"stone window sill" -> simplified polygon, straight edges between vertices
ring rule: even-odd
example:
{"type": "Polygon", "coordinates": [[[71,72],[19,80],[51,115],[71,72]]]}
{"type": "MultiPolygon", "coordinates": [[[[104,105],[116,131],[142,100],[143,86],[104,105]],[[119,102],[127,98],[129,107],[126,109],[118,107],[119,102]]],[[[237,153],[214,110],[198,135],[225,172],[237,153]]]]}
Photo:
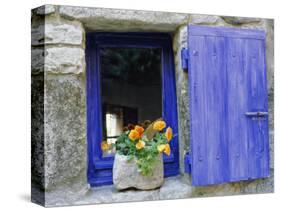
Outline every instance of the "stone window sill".
{"type": "Polygon", "coordinates": [[[192,190],[191,186],[186,178],[179,176],[171,177],[165,178],[164,184],[160,188],[152,190],[140,191],[142,190],[128,189],[123,191],[119,191],[115,189],[113,185],[108,186],[94,187],[90,188],[87,194],[80,200],[75,203],[78,204],[85,204],[102,203],[125,202],[145,201],[171,199],[175,199],[191,197],[192,190]]]}

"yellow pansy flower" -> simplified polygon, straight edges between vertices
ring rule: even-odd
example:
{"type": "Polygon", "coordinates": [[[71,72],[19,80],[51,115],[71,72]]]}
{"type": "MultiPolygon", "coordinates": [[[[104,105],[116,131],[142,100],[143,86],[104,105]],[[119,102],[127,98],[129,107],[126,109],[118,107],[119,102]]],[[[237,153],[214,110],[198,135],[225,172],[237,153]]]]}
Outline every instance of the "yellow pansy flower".
{"type": "Polygon", "coordinates": [[[164,144],[160,144],[162,145],[158,145],[157,148],[158,152],[161,153],[165,150],[166,145],[164,144]]]}
{"type": "Polygon", "coordinates": [[[108,145],[107,141],[103,141],[101,144],[101,147],[102,151],[107,151],[109,148],[109,143],[108,145]]]}
{"type": "Polygon", "coordinates": [[[135,148],[139,150],[145,147],[145,142],[141,140],[139,140],[139,141],[135,146],[137,147],[135,148]]]}
{"type": "Polygon", "coordinates": [[[170,146],[171,145],[167,144],[165,146],[164,153],[169,156],[171,151],[170,146]]]}
{"type": "Polygon", "coordinates": [[[166,126],[166,125],[165,121],[156,121],[153,125],[153,129],[159,131],[163,130],[166,126]]]}

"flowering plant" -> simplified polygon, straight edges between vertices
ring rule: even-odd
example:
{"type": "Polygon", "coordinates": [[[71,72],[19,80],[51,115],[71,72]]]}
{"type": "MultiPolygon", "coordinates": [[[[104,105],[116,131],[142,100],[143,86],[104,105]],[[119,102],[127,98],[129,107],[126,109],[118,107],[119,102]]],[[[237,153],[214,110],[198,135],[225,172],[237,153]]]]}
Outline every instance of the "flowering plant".
{"type": "MultiPolygon", "coordinates": [[[[118,154],[124,155],[129,157],[129,160],[136,158],[139,171],[142,175],[147,176],[152,174],[155,163],[159,154],[164,153],[170,155],[171,150],[170,147],[170,142],[173,136],[172,130],[171,126],[166,128],[166,123],[162,119],[158,119],[146,127],[147,123],[145,124],[132,126],[131,124],[118,138],[114,145],[118,154]]],[[[106,145],[105,143],[101,145],[106,145]]]]}

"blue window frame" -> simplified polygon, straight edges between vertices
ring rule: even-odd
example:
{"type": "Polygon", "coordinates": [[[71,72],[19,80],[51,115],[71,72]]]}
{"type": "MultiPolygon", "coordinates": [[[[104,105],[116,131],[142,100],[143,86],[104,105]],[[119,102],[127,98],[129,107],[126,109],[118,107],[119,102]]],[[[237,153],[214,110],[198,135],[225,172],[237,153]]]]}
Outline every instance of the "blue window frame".
{"type": "MultiPolygon", "coordinates": [[[[87,96],[87,133],[88,155],[88,164],[87,173],[88,181],[91,186],[97,186],[101,185],[112,184],[112,169],[114,157],[102,157],[102,151],[100,147],[100,143],[102,139],[102,111],[101,98],[100,75],[100,57],[99,52],[101,48],[109,47],[140,48],[160,48],[162,52],[161,58],[162,72],[162,116],[169,126],[173,128],[174,134],[177,135],[178,129],[177,107],[175,75],[171,35],[164,33],[115,33],[97,32],[95,33],[86,33],[86,46],[87,96]]],[[[171,143],[171,156],[164,156],[164,175],[165,177],[177,175],[179,172],[179,160],[178,137],[176,135],[171,143]]]]}

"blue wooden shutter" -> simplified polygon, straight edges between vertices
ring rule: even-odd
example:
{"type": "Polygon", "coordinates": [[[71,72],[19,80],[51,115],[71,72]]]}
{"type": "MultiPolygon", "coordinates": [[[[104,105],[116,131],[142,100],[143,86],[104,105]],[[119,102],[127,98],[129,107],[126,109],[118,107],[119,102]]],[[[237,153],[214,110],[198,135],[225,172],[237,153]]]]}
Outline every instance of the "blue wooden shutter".
{"type": "Polygon", "coordinates": [[[265,60],[264,32],[259,30],[247,30],[218,27],[189,26],[188,30],[189,34],[189,72],[191,123],[191,163],[192,185],[206,185],[215,184],[265,177],[269,175],[268,129],[266,73],[265,60]]]}

